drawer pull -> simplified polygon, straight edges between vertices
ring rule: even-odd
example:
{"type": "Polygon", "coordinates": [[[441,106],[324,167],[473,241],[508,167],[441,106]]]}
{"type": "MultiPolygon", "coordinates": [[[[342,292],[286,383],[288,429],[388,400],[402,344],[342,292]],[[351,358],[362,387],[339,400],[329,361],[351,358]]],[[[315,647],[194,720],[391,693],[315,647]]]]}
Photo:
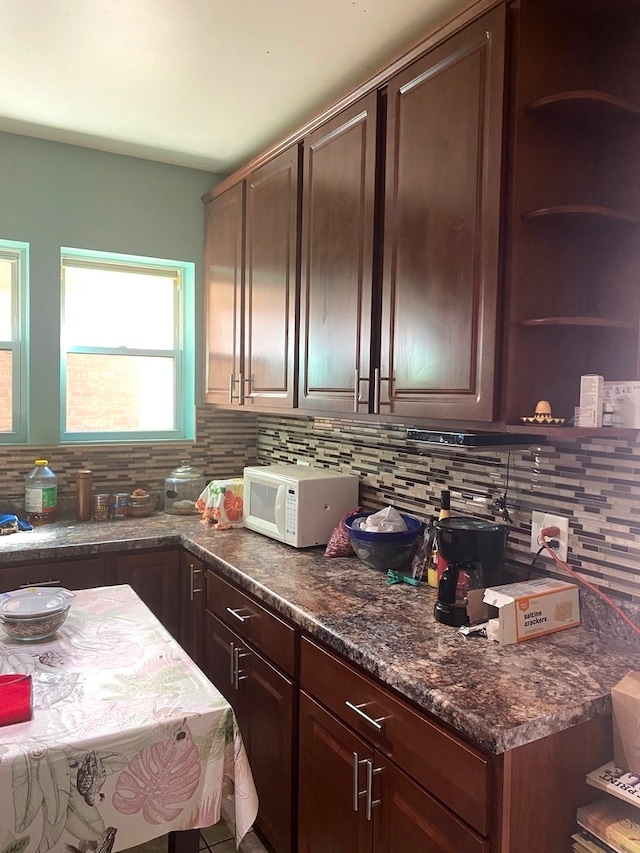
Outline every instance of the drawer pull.
{"type": "Polygon", "coordinates": [[[190,570],[190,599],[193,603],[195,594],[200,593],[203,591],[202,587],[195,589],[195,574],[202,574],[202,568],[196,569],[194,564],[190,562],[189,566],[190,570]]]}
{"type": "Polygon", "coordinates": [[[359,798],[367,795],[367,789],[359,792],[359,765],[368,763],[366,759],[360,760],[357,752],[353,752],[353,778],[352,782],[353,792],[353,810],[358,813],[359,807],[359,798]]]}
{"type": "Polygon", "coordinates": [[[21,589],[33,587],[62,586],[61,581],[54,579],[50,579],[50,580],[38,582],[32,582],[21,584],[19,588],[21,589]]]}
{"type": "Polygon", "coordinates": [[[233,609],[227,606],[226,611],[237,619],[241,622],[244,622],[251,618],[255,614],[244,615],[244,616],[240,613],[238,609],[233,609]]]}
{"type": "Polygon", "coordinates": [[[360,709],[367,707],[367,703],[363,703],[359,705],[356,705],[346,700],[345,705],[357,714],[368,723],[375,728],[378,732],[382,732],[383,727],[383,723],[386,717],[383,717],[375,719],[369,716],[363,711],[360,709]]]}
{"type": "Polygon", "coordinates": [[[380,804],[381,800],[379,799],[373,800],[373,776],[382,772],[383,767],[374,768],[372,760],[367,759],[366,762],[367,779],[366,796],[366,821],[372,821],[372,808],[380,804]]]}

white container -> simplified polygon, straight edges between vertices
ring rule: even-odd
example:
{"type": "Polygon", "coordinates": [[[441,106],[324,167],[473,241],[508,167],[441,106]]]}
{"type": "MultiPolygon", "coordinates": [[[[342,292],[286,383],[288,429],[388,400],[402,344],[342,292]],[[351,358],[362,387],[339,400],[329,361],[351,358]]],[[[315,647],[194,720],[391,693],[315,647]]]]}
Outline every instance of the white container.
{"type": "Polygon", "coordinates": [[[581,376],[580,389],[580,400],[578,416],[574,422],[576,426],[602,427],[602,415],[604,395],[604,376],[595,374],[586,374],[581,376]]]}
{"type": "Polygon", "coordinates": [[[32,524],[41,524],[53,522],[57,516],[57,476],[48,466],[48,460],[39,459],[34,462],[35,467],[25,476],[25,509],[28,521],[32,524]]]}
{"type": "Polygon", "coordinates": [[[614,381],[604,383],[604,401],[613,405],[613,426],[640,429],[640,381],[636,380],[614,381]]]}

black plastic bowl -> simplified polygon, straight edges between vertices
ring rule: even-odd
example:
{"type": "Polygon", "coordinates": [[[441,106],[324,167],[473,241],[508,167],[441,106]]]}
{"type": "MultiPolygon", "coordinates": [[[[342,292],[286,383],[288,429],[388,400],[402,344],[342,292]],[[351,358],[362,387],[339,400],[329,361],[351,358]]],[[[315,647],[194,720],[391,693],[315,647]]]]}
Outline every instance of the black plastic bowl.
{"type": "Polygon", "coordinates": [[[352,514],[346,518],[344,523],[349,535],[352,546],[356,554],[363,563],[369,567],[386,571],[387,569],[400,570],[409,566],[417,548],[424,526],[423,522],[412,516],[400,513],[408,527],[407,531],[397,532],[376,532],[363,530],[352,527],[355,523],[373,513],[366,512],[352,514]]]}

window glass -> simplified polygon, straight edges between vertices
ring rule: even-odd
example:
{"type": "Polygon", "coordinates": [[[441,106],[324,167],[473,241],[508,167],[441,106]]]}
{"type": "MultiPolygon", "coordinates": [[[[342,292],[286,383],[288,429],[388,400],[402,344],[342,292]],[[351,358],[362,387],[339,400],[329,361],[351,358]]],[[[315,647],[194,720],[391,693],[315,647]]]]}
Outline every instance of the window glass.
{"type": "Polygon", "coordinates": [[[185,309],[185,295],[193,285],[193,265],[159,260],[62,250],[62,434],[65,441],[96,440],[129,440],[137,438],[193,438],[193,387],[187,380],[194,353],[184,345],[193,333],[185,325],[185,316],[193,326],[193,314],[185,309]]]}
{"type": "Polygon", "coordinates": [[[26,344],[26,308],[27,244],[0,240],[0,441],[4,443],[26,440],[26,404],[24,367],[25,361],[24,351],[26,344]]]}

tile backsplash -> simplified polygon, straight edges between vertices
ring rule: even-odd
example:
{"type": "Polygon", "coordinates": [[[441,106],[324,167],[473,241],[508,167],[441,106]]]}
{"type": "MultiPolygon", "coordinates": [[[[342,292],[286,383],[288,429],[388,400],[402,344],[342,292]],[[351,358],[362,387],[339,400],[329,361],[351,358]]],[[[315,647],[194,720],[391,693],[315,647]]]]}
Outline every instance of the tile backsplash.
{"type": "MultiPolygon", "coordinates": [[[[203,406],[198,409],[196,442],[117,445],[90,445],[46,447],[0,447],[0,510],[23,507],[24,477],[38,456],[48,458],[59,479],[60,503],[72,512],[77,468],[87,466],[93,470],[95,489],[110,492],[143,486],[161,499],[165,475],[186,457],[210,479],[239,475],[246,464],[302,461],[357,474],[361,481],[361,505],[374,509],[390,504],[425,519],[437,513],[441,489],[451,489],[453,511],[501,521],[506,506],[510,529],[508,552],[510,564],[528,569],[534,556],[530,550],[530,523],[532,510],[542,510],[569,518],[569,565],[591,582],[619,593],[621,598],[640,603],[640,442],[606,437],[563,441],[560,430],[556,442],[521,449],[477,451],[430,449],[407,443],[405,426],[335,418],[291,417],[219,411],[203,406]]],[[[552,569],[552,559],[540,555],[535,568],[552,569]]]]}

